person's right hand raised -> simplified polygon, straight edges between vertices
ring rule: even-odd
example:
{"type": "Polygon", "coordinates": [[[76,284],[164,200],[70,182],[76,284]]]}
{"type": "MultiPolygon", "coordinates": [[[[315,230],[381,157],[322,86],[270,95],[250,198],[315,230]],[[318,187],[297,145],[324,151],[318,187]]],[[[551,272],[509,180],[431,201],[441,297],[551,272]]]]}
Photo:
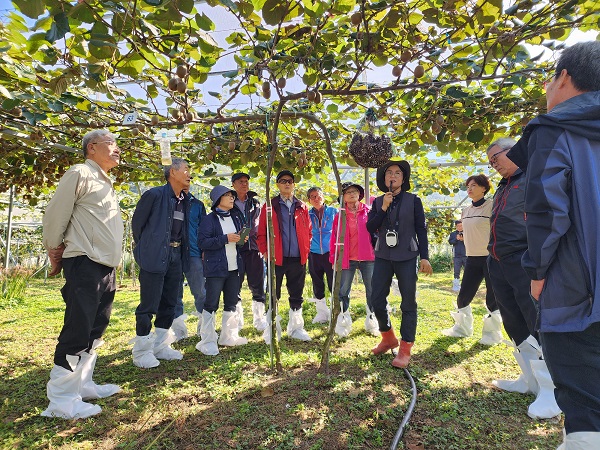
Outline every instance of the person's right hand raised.
{"type": "Polygon", "coordinates": [[[383,197],[382,210],[385,211],[386,211],[391,204],[393,200],[393,196],[392,192],[386,192],[383,197]]]}

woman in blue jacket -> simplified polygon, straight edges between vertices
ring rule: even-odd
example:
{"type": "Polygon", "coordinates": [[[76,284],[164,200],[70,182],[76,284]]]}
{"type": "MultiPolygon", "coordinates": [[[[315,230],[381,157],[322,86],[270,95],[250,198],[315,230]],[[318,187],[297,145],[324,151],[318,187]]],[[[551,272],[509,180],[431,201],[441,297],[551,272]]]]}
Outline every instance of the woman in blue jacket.
{"type": "Polygon", "coordinates": [[[215,355],[219,353],[217,342],[218,336],[216,332],[215,318],[221,294],[223,292],[224,307],[221,332],[218,344],[226,346],[236,346],[246,344],[248,339],[239,336],[239,320],[236,311],[236,306],[240,299],[240,283],[239,272],[242,267],[242,260],[239,253],[240,231],[243,225],[243,219],[234,207],[235,191],[223,186],[217,186],[210,192],[210,198],[212,202],[212,212],[202,221],[198,230],[198,244],[202,252],[203,265],[205,278],[206,298],[202,315],[202,323],[200,331],[201,339],[195,347],[205,355],[215,355]]]}

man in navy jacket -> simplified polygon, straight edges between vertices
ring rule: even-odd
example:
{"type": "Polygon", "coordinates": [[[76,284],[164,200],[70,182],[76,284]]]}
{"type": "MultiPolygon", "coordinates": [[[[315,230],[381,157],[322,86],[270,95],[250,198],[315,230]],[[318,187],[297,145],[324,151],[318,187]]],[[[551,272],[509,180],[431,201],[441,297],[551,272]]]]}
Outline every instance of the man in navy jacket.
{"type": "Polygon", "coordinates": [[[528,183],[525,199],[525,207],[528,248],[522,259],[522,264],[531,280],[531,295],[537,301],[540,309],[538,323],[544,356],[556,388],[555,397],[565,416],[565,440],[560,448],[566,450],[600,448],[600,290],[600,246],[597,241],[600,222],[600,49],[600,41],[577,43],[561,52],[553,78],[546,85],[547,113],[537,117],[526,126],[521,141],[507,154],[526,174],[528,183]]]}
{"type": "Polygon", "coordinates": [[[188,224],[189,200],[184,190],[189,190],[191,176],[189,167],[185,159],[173,158],[171,166],[165,166],[164,173],[167,183],[163,186],[152,188],[144,193],[137,204],[132,220],[132,230],[135,243],[134,253],[135,259],[140,267],[140,303],[136,310],[136,336],[133,340],[133,361],[136,366],[143,368],[151,368],[159,365],[158,359],[172,360],[184,357],[180,352],[171,348],[171,343],[175,342],[175,335],[170,329],[172,324],[183,271],[187,270],[189,262],[188,224]],[[151,334],[153,316],[155,316],[155,334],[151,334]]]}

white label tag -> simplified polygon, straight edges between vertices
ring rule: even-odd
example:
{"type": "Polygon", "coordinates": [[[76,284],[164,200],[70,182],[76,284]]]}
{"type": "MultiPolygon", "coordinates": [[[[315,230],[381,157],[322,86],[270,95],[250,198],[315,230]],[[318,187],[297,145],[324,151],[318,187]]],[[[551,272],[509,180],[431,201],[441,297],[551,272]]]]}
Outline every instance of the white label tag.
{"type": "Polygon", "coordinates": [[[179,211],[174,211],[173,218],[175,220],[179,220],[183,221],[184,219],[184,213],[179,211]]]}
{"type": "Polygon", "coordinates": [[[138,115],[137,112],[132,112],[124,115],[123,121],[123,125],[128,125],[135,124],[137,120],[138,115]]]}

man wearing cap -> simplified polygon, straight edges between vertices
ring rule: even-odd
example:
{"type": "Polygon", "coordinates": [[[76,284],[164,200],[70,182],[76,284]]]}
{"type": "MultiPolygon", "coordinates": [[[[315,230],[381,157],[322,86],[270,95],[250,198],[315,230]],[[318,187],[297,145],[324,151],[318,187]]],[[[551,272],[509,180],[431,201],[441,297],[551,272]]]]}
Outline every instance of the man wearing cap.
{"type": "MultiPolygon", "coordinates": [[[[285,275],[289,298],[289,319],[287,331],[289,337],[309,342],[310,337],[304,328],[304,320],[302,315],[303,293],[305,282],[306,268],[312,235],[312,226],[306,204],[294,196],[295,180],[293,173],[288,170],[283,170],[277,175],[276,180],[280,195],[271,199],[273,228],[274,232],[275,249],[276,298],[280,298],[283,279],[285,275]]],[[[260,251],[266,258],[268,250],[267,208],[263,208],[260,215],[257,242],[260,251]]],[[[268,344],[271,338],[270,327],[266,327],[264,337],[268,344]]]]}
{"type": "Polygon", "coordinates": [[[401,336],[400,349],[392,363],[393,367],[404,368],[409,364],[411,350],[415,339],[417,323],[416,285],[417,279],[417,257],[420,257],[419,271],[428,275],[433,272],[428,259],[428,242],[424,211],[421,200],[415,195],[407,192],[410,188],[410,167],[408,162],[391,160],[377,170],[376,178],[378,187],[385,194],[376,198],[372,206],[367,224],[369,232],[377,234],[377,242],[375,246],[375,258],[374,271],[377,275],[377,283],[373,282],[372,303],[382,337],[382,342],[371,351],[375,354],[380,354],[398,347],[398,341],[391,325],[387,309],[387,298],[393,276],[396,275],[401,296],[402,318],[400,332],[401,336]]]}
{"type": "Polygon", "coordinates": [[[189,199],[184,190],[189,190],[191,177],[188,163],[180,158],[173,158],[171,166],[164,166],[165,185],[147,190],[140,198],[132,218],[132,231],[135,244],[134,253],[135,259],[140,267],[140,303],[136,309],[136,337],[130,342],[134,344],[132,352],[134,365],[143,368],[151,368],[159,365],[159,359],[170,360],[180,360],[184,355],[170,346],[175,340],[175,335],[170,328],[174,319],[175,309],[184,271],[188,270],[189,258],[188,225],[189,199]],[[153,316],[155,316],[155,333],[151,333],[153,316]]]}
{"type": "Polygon", "coordinates": [[[464,269],[467,260],[466,251],[464,243],[462,220],[455,220],[455,230],[450,235],[448,239],[448,243],[453,246],[453,255],[454,277],[452,290],[456,292],[460,291],[460,275],[461,269],[464,269]]]}
{"type": "Polygon", "coordinates": [[[324,278],[326,278],[329,291],[331,294],[333,283],[333,268],[330,262],[330,240],[332,232],[333,220],[337,212],[336,208],[325,205],[323,193],[322,189],[318,187],[311,187],[306,194],[312,207],[309,212],[313,231],[308,259],[309,271],[312,281],[314,298],[316,309],[316,314],[311,323],[329,323],[330,311],[325,298],[325,285],[324,278]]]}
{"type": "MultiPolygon", "coordinates": [[[[243,226],[250,228],[249,240],[241,247],[240,252],[244,264],[240,272],[240,283],[244,282],[245,275],[253,298],[252,308],[253,316],[253,325],[259,331],[263,331],[267,326],[265,314],[264,265],[264,260],[258,248],[256,240],[261,207],[256,197],[257,193],[249,189],[249,182],[250,176],[245,173],[239,172],[232,175],[231,182],[237,196],[234,208],[239,211],[243,219],[243,226]]],[[[241,302],[236,305],[242,327],[243,323],[243,311],[241,302]]]]}
{"type": "Polygon", "coordinates": [[[239,317],[235,309],[240,299],[240,273],[243,268],[243,262],[240,255],[240,247],[244,244],[239,233],[243,226],[243,218],[240,212],[234,208],[235,196],[235,191],[224,186],[219,185],[212,189],[210,195],[212,212],[206,216],[200,225],[198,233],[199,245],[203,252],[203,263],[206,282],[206,299],[202,316],[202,323],[200,333],[201,339],[195,347],[204,354],[213,356],[218,354],[217,337],[219,345],[230,346],[245,345],[248,339],[239,336],[239,317]],[[223,293],[223,311],[221,331],[221,337],[217,336],[215,320],[221,294],[223,293]]]}

